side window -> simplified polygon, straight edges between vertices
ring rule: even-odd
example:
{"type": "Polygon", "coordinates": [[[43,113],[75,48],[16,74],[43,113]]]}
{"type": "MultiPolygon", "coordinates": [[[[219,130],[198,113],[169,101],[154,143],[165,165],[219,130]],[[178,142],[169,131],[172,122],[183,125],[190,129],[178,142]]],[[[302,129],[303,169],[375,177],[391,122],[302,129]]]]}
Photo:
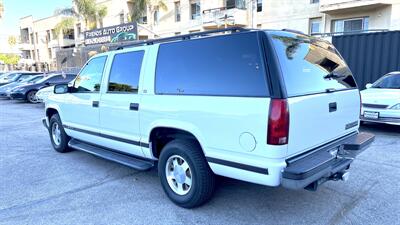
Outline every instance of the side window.
{"type": "Polygon", "coordinates": [[[107,57],[106,56],[102,56],[93,59],[89,61],[79,74],[76,79],[74,85],[75,91],[73,92],[96,92],[100,90],[101,80],[103,73],[104,68],[107,57]]]}
{"type": "Polygon", "coordinates": [[[256,31],[251,33],[235,34],[227,36],[222,36],[170,43],[160,45],[157,62],[156,75],[156,84],[155,86],[157,94],[203,95],[230,96],[257,97],[263,97],[268,96],[268,91],[266,79],[266,72],[256,31]]]}
{"type": "Polygon", "coordinates": [[[110,73],[108,88],[108,92],[121,92],[138,93],[138,86],[141,68],[143,58],[144,54],[144,51],[137,51],[135,52],[131,52],[116,54],[113,61],[110,73]]]}

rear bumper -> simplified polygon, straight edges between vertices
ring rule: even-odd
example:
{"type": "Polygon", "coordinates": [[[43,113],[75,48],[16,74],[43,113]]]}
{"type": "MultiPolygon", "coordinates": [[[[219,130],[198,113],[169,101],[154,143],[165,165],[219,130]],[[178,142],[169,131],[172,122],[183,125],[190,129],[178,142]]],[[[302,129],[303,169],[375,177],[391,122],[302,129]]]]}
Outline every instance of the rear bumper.
{"type": "Polygon", "coordinates": [[[361,116],[360,119],[361,121],[366,122],[380,123],[396,125],[400,125],[400,118],[392,117],[379,117],[378,119],[374,119],[366,118],[363,116],[361,116]]]}
{"type": "Polygon", "coordinates": [[[369,147],[369,146],[374,140],[374,135],[369,133],[354,133],[344,137],[305,153],[286,160],[287,166],[284,170],[282,176],[281,185],[286,188],[293,189],[298,189],[307,188],[316,189],[317,186],[329,180],[337,180],[349,168],[355,157],[369,147]]]}

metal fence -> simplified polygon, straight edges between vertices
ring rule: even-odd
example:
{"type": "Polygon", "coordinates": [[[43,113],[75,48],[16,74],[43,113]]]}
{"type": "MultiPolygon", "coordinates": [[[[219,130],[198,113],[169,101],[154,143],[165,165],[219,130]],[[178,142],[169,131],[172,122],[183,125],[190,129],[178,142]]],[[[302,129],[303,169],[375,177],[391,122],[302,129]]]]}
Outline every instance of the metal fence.
{"type": "Polygon", "coordinates": [[[332,42],[333,44],[343,56],[354,75],[360,89],[364,89],[366,84],[374,82],[383,75],[389,72],[400,70],[400,31],[390,31],[386,32],[367,33],[359,34],[355,34],[339,36],[332,36],[332,42]]]}

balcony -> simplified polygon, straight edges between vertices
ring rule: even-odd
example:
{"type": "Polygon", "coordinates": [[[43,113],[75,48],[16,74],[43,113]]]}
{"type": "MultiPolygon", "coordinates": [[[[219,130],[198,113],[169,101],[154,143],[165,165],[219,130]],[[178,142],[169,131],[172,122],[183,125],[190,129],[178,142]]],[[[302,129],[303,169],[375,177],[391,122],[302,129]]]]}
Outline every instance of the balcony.
{"type": "Polygon", "coordinates": [[[380,7],[391,5],[388,0],[320,0],[320,6],[319,11],[322,13],[332,14],[339,13],[344,13],[361,10],[369,10],[380,7]]]}
{"type": "Polygon", "coordinates": [[[18,44],[18,48],[21,50],[28,50],[26,51],[30,50],[34,50],[34,45],[28,42],[28,41],[24,41],[18,44]]]}
{"type": "Polygon", "coordinates": [[[60,47],[71,46],[75,44],[75,40],[73,39],[67,39],[63,38],[65,39],[58,39],[60,40],[54,39],[49,42],[49,47],[54,48],[60,47]]]}
{"type": "Polygon", "coordinates": [[[228,26],[246,26],[247,24],[247,10],[245,9],[233,8],[228,9],[227,7],[221,7],[219,8],[209,9],[203,11],[202,20],[203,28],[208,29],[214,29],[225,26],[225,24],[228,26]]]}

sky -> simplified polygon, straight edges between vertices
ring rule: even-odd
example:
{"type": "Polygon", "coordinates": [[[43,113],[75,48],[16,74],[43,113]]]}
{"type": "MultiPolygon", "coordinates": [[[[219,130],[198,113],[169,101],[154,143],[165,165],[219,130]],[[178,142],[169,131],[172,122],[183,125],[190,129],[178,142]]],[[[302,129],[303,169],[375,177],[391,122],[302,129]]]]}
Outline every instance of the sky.
{"type": "Polygon", "coordinates": [[[19,19],[26,16],[32,15],[35,21],[36,20],[47,17],[53,15],[54,9],[60,8],[71,7],[72,3],[72,0],[3,0],[4,6],[4,16],[0,23],[0,34],[15,34],[19,35],[19,19]]]}

